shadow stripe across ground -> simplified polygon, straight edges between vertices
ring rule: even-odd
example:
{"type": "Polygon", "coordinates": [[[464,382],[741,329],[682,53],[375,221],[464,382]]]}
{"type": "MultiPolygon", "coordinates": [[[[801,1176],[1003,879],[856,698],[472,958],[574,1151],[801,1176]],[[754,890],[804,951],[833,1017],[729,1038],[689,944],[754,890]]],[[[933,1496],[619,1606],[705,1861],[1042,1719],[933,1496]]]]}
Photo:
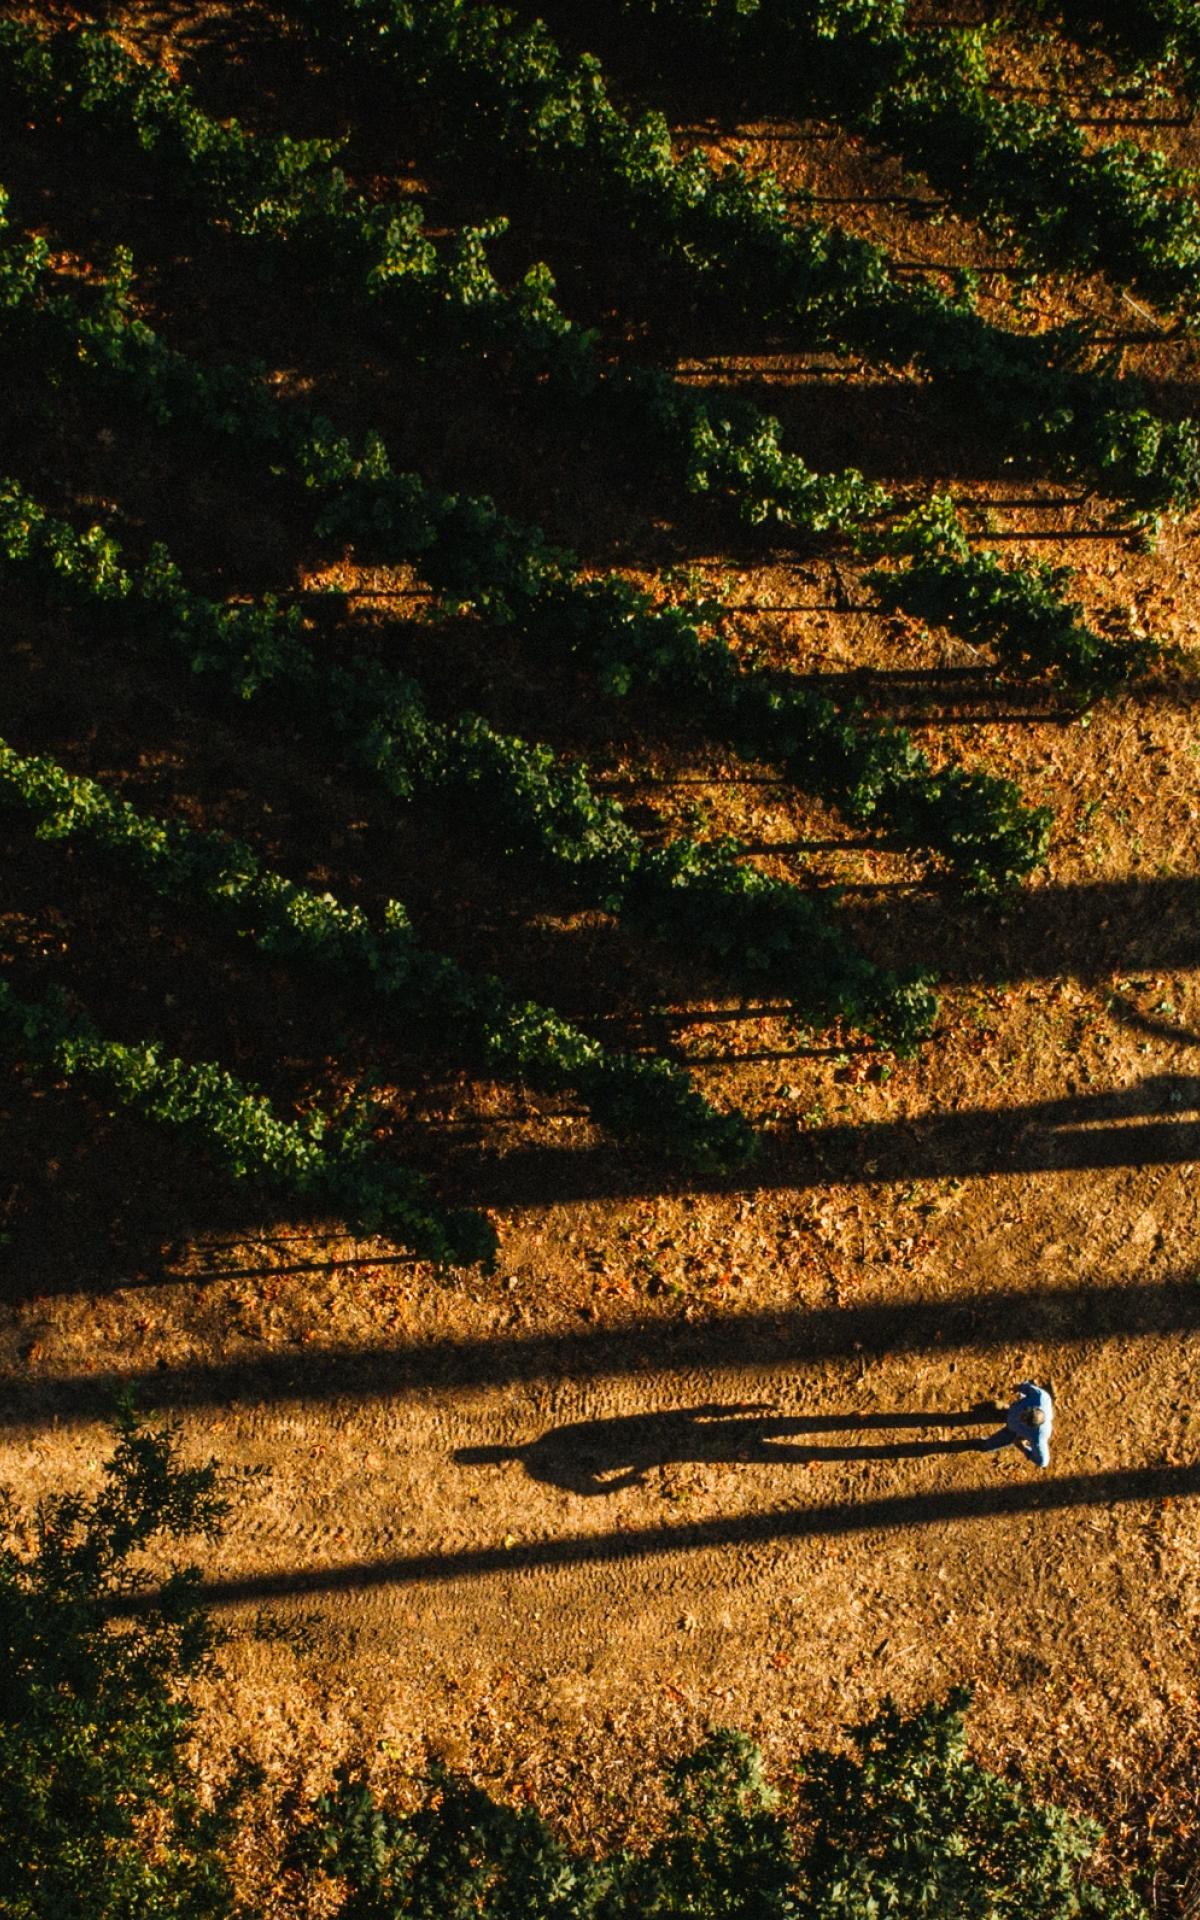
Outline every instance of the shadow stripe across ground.
{"type": "MultiPolygon", "coordinates": [[[[904,1528],[934,1523],[1012,1516],[1055,1510],[1195,1497],[1200,1491],[1200,1463],[1182,1467],[1161,1467],[882,1498],[858,1503],[835,1503],[720,1518],[688,1526],[661,1527],[471,1549],[253,1575],[203,1584],[198,1592],[206,1605],[217,1605],[465,1579],[602,1562],[636,1562],[679,1553],[904,1528]]],[[[115,1612],[139,1613],[155,1602],[152,1593],[115,1605],[115,1612]]]]}
{"type": "Polygon", "coordinates": [[[983,1292],[961,1301],[904,1299],[889,1303],[737,1315],[698,1323],[650,1318],[621,1330],[428,1342],[382,1348],[347,1347],[274,1353],[253,1359],[39,1379],[7,1372],[0,1395],[0,1423],[31,1428],[66,1419],[104,1418],[121,1392],[130,1389],[142,1410],[389,1397],[441,1385],[463,1387],[699,1369],[719,1374],[805,1360],[979,1349],[1051,1342],[1058,1344],[1200,1331],[1200,1283],[1186,1277],[1157,1283],[983,1292]]]}

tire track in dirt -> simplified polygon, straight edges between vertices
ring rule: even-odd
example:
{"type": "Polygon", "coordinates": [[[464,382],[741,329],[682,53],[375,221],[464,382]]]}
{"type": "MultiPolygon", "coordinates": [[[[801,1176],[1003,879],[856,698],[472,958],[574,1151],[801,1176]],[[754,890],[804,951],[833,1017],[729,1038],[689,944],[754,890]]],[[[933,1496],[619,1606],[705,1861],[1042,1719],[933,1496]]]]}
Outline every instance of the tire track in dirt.
{"type": "MultiPolygon", "coordinates": [[[[1186,1601],[1200,1560],[1200,1508],[1189,1388],[1200,1336],[1200,1292],[1179,1265],[1161,1281],[1160,1232],[1183,1247],[1197,1210],[1183,1168],[1130,1170],[1080,1183],[997,1182],[903,1298],[890,1271],[867,1264],[841,1308],[797,1295],[722,1318],[506,1329],[493,1291],[419,1298],[400,1343],[231,1354],[219,1341],[143,1378],[160,1405],[178,1407],[190,1449],[251,1475],[204,1577],[238,1633],[266,1606],[283,1629],[311,1631],[320,1690],[353,1696],[358,1727],[416,1726],[435,1739],[503,1743],[510,1711],[569,1745],[643,1698],[658,1738],[715,1717],[779,1738],[794,1721],[817,1729],[875,1706],[884,1688],[911,1702],[969,1674],[1002,1728],[1031,1690],[1069,1703],[1083,1686],[1108,1731],[1159,1727],[1173,1700],[1194,1694],[1196,1607],[1186,1601]],[[1054,1380],[1059,1403],[1052,1471],[1039,1477],[1010,1451],[987,1456],[952,1446],[988,1430],[952,1419],[1026,1375],[1054,1380]],[[813,1450],[896,1443],[936,1450],[830,1458],[813,1450]],[[470,1449],[508,1450],[508,1458],[458,1458],[470,1449]]],[[[100,1391],[131,1370],[88,1336],[81,1307],[76,1377],[22,1379],[8,1400],[4,1474],[32,1490],[75,1478],[107,1451],[100,1391]]],[[[261,1685],[251,1643],[234,1642],[232,1694],[261,1685]]]]}
{"type": "MultiPolygon", "coordinates": [[[[742,1699],[759,1684],[766,1649],[780,1656],[769,1691],[808,1717],[816,1695],[901,1683],[919,1670],[927,1686],[961,1671],[1005,1676],[1088,1672],[1105,1695],[1145,1711],[1146,1674],[1113,1625],[1137,1615],[1172,1619],[1178,1567],[1200,1542],[1200,1468],[1163,1462],[1151,1428],[1090,1428],[1085,1409],[1109,1398],[1114,1370],[1168,1426],[1180,1376],[1173,1335],[1140,1339],[1132,1362],[1124,1339],[1099,1337],[1072,1355],[1073,1383],[1060,1414],[1052,1473],[1039,1477],[1011,1452],[949,1451],[996,1423],[952,1421],[1009,1375],[1063,1373],[1062,1349],[1022,1346],[957,1360],[935,1352],[888,1362],[888,1399],[844,1362],[786,1362],[732,1374],[688,1368],[613,1378],[555,1379],[324,1404],[311,1419],[272,1404],[233,1409],[219,1438],[224,1459],[274,1469],[246,1498],[211,1568],[209,1593],[222,1603],[321,1611],[331,1634],[355,1620],[370,1651],[356,1661],[391,1700],[398,1685],[420,1696],[465,1647],[488,1669],[519,1667],[561,1685],[583,1680],[591,1705],[667,1670],[694,1695],[716,1670],[742,1699]],[[1173,1502],[1171,1558],[1151,1562],[1145,1540],[1165,1497],[1173,1502]],[[475,1449],[526,1449],[522,1458],[463,1461],[455,1455],[475,1449]],[[854,1425],[922,1410],[931,1409],[926,1426],[854,1425]],[[837,1457],[841,1448],[909,1448],[902,1456],[837,1457]]],[[[1160,1662],[1172,1685],[1184,1685],[1191,1636],[1163,1629],[1160,1662]]]]}

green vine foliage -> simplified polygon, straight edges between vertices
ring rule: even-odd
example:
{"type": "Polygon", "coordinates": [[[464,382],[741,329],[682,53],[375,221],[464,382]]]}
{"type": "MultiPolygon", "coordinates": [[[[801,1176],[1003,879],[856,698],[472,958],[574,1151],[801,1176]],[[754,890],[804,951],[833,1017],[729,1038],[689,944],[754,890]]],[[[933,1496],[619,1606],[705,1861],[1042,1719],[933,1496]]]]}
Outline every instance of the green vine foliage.
{"type": "Polygon", "coordinates": [[[996,649],[1003,666],[1018,676],[1046,672],[1066,689],[1090,702],[1146,671],[1160,650],[1154,641],[1129,638],[1113,643],[1088,627],[1081,606],[1066,599],[1071,570],[1046,566],[1023,569],[1019,576],[999,569],[991,552],[970,545],[952,502],[945,496],[934,496],[927,504],[892,523],[874,537],[877,551],[904,561],[897,570],[875,570],[866,577],[884,604],[934,625],[948,625],[968,639],[986,640],[996,649]]]}
{"type": "MultiPolygon", "coordinates": [[[[898,274],[884,251],[835,227],[793,221],[775,178],[730,166],[718,175],[699,152],[679,160],[661,114],[630,121],[613,105],[595,60],[568,61],[541,24],[523,30],[503,11],[461,0],[303,0],[303,15],[334,47],[388,69],[398,86],[441,103],[444,122],[535,168],[549,187],[566,193],[572,218],[586,205],[681,275],[698,296],[745,319],[785,327],[801,342],[833,346],[968,386],[994,437],[1016,457],[1087,479],[1147,523],[1200,497],[1200,434],[1191,422],[1168,423],[1142,404],[1138,388],[1101,365],[1086,368],[1087,337],[1073,326],[1030,337],[990,325],[973,308],[968,283],[951,292],[932,281],[898,274]]],[[[94,127],[93,137],[129,139],[158,162],[161,184],[257,242],[290,234],[314,243],[325,268],[342,256],[363,270],[376,292],[401,290],[444,321],[465,298],[476,339],[486,324],[590,385],[591,339],[561,318],[545,268],[535,269],[510,300],[496,287],[483,249],[492,227],[472,231],[456,252],[450,301],[428,302],[439,268],[415,207],[387,219],[348,192],[327,143],[262,143],[260,177],[254,174],[255,141],[234,123],[207,122],[189,93],[94,29],[44,39],[20,22],[0,22],[0,79],[36,110],[94,127]]]]}
{"type": "MultiPolygon", "coordinates": [[[[551,549],[540,532],[500,516],[488,499],[441,495],[411,474],[395,474],[379,434],[367,434],[360,453],[325,420],[281,408],[252,369],[200,365],[165,345],[131,309],[132,268],[128,255],[119,255],[93,312],[28,270],[33,241],[0,251],[0,290],[13,340],[58,377],[86,370],[110,381],[123,404],[133,398],[160,426],[176,422],[256,447],[318,498],[317,532],[349,536],[364,559],[423,561],[441,589],[487,617],[503,619],[547,590],[560,600],[578,569],[570,556],[551,549]]],[[[1051,675],[1087,699],[1139,673],[1147,663],[1148,648],[1101,638],[1088,627],[1079,606],[1066,600],[1067,571],[1006,567],[988,549],[972,547],[944,497],[883,526],[895,503],[853,471],[820,476],[780,445],[778,423],[748,408],[745,418],[714,412],[676,383],[645,369],[625,382],[643,425],[652,415],[661,436],[682,451],[689,490],[728,497],[742,519],[757,525],[769,520],[815,535],[838,532],[868,555],[890,554],[912,563],[885,580],[869,574],[886,605],[959,632],[973,644],[993,647],[1008,672],[1051,675]]],[[[567,627],[604,620],[604,603],[591,583],[577,583],[567,627]]]]}
{"type": "Polygon", "coordinates": [[[502,287],[491,268],[486,247],[507,229],[503,218],[459,231],[447,245],[437,245],[425,231],[423,211],[416,201],[382,207],[352,190],[336,161],[337,141],[257,137],[234,120],[220,121],[204,113],[190,91],[160,68],[132,56],[112,35],[94,27],[46,36],[24,22],[0,20],[0,84],[29,111],[63,126],[77,146],[108,151],[115,141],[153,174],[158,192],[188,214],[249,245],[260,270],[283,246],[298,248],[326,281],[336,275],[378,320],[383,313],[416,353],[504,349],[522,369],[554,374],[568,390],[595,384],[594,333],[572,325],[553,298],[553,279],[545,265],[536,263],[514,287],[502,287]]]}
{"type": "MultiPolygon", "coordinates": [[[[1050,816],[1044,809],[1026,809],[1013,782],[951,766],[936,774],[902,729],[871,721],[860,709],[845,710],[784,672],[774,675],[743,664],[702,607],[663,604],[622,576],[585,577],[572,556],[506,516],[485,499],[435,494],[410,475],[394,475],[381,441],[370,442],[358,459],[347,442],[317,432],[300,452],[306,481],[327,501],[316,524],[323,534],[351,536],[362,558],[409,556],[449,606],[470,606],[492,620],[517,623],[553,656],[566,651],[613,697],[666,693],[673,707],[750,759],[773,759],[794,782],[906,845],[930,847],[958,878],[976,892],[994,892],[1012,884],[1044,860],[1050,816]]],[[[1005,606],[1010,628],[1026,635],[1021,665],[1062,666],[1067,683],[1089,644],[1114,685],[1134,670],[1129,654],[1079,628],[1077,608],[1059,615],[1053,649],[1039,650],[1039,634],[1049,635],[1054,592],[1045,585],[1038,630],[1016,619],[1016,583],[990,566],[986,554],[956,596],[957,611],[994,635],[999,618],[982,607],[986,589],[1005,606]]],[[[929,594],[918,600],[915,573],[888,575],[891,603],[932,615],[929,594]]]]}
{"type": "MultiPolygon", "coordinates": [[[[318,533],[415,560],[445,602],[519,624],[545,648],[567,652],[613,696],[656,692],[747,757],[772,759],[792,778],[902,844],[926,846],[980,893],[1008,886],[1044,858],[1049,815],[1023,806],[1014,784],[952,766],[935,772],[904,733],[826,700],[793,677],[745,666],[708,610],[659,602],[616,574],[593,580],[538,532],[501,517],[489,501],[437,493],[393,469],[378,435],[356,448],[329,423],[278,409],[252,370],[201,368],[167,348],[133,312],[131,266],[124,255],[90,311],[49,281],[44,241],[10,246],[0,260],[0,311],[13,329],[48,320],[66,364],[87,363],[132,392],[163,425],[182,420],[255,442],[315,500],[318,533]]],[[[188,91],[93,30],[44,38],[15,22],[0,24],[0,68],[37,109],[91,126],[93,138],[132,137],[186,202],[261,247],[294,238],[380,297],[406,289],[423,309],[474,311],[581,388],[607,388],[676,451],[690,488],[729,498],[744,518],[847,536],[877,564],[867,577],[884,604],[992,646],[1009,672],[1044,673],[1089,700],[1145,666],[1148,648],[1104,642],[1088,629],[1062,569],[1005,569],[994,554],[971,544],[948,501],[938,498],[907,514],[853,471],[816,475],[783,447],[776,422],[752,409],[719,409],[653,370],[601,369],[594,338],[564,319],[542,268],[506,295],[487,264],[488,227],[466,232],[447,255],[424,234],[419,208],[392,215],[350,192],[331,141],[262,140],[203,114],[188,91]]],[[[435,724],[414,684],[375,665],[317,665],[300,614],[271,602],[229,607],[190,592],[163,548],[132,571],[102,528],[75,535],[7,482],[0,490],[2,558],[131,636],[180,644],[196,672],[221,675],[245,698],[270,688],[330,722],[395,799],[429,791],[483,819],[502,854],[535,859],[606,909],[747,979],[782,987],[805,1018],[837,1017],[907,1051],[929,1030],[934,1004],[926,980],[888,974],[854,950],[824,902],[749,866],[735,842],[647,844],[577,768],[468,714],[435,724]]],[[[473,134],[522,151],[560,188],[599,164],[612,213],[701,284],[751,261],[767,317],[802,313],[820,337],[850,344],[844,325],[876,327],[879,351],[903,363],[919,337],[931,371],[978,376],[982,341],[1038,399],[1038,431],[1059,432],[1068,390],[1106,421],[1108,456],[1150,474],[1167,442],[1146,410],[1103,413],[1124,385],[1080,368],[1081,338],[1028,339],[984,326],[963,293],[896,279],[884,255],[834,230],[789,221],[774,181],[677,157],[659,118],[630,121],[615,108],[596,63],[569,63],[542,28],[523,31],[507,13],[454,0],[312,0],[305,10],[340,40],[368,32],[391,59],[399,48],[431,91],[481,88],[473,134]]],[[[830,1],[817,25],[835,51],[840,34],[871,31],[881,47],[894,17],[883,0],[847,12],[830,1]]],[[[700,1133],[712,1127],[714,1165],[744,1149],[739,1123],[687,1108],[700,1133]]],[[[636,1128],[640,1096],[600,1074],[595,1093],[636,1128]]],[[[653,1062],[665,1102],[696,1097],[653,1062]]],[[[1187,464],[1186,434],[1169,457],[1187,464]]]]}
{"type": "Polygon", "coordinates": [[[1200,218],[1191,177],[1128,139],[1089,146],[1082,131],[1061,107],[999,96],[991,90],[990,29],[926,29],[912,18],[908,0],[735,0],[624,0],[630,27],[654,26],[666,58],[698,44],[727,70],[804,115],[818,114],[891,149],[949,199],[955,209],[1018,241],[1025,258],[1038,268],[1104,273],[1168,307],[1194,305],[1200,288],[1200,218]]]}
{"type": "Polygon", "coordinates": [[[166,1055],[157,1043],[121,1043],[103,1036],[84,1015],[72,1014],[60,997],[28,1002],[0,977],[0,1041],[8,1055],[93,1088],[98,1095],[160,1127],[179,1131],[212,1157],[232,1178],[334,1207],[359,1231],[387,1233],[441,1266],[492,1261],[497,1243],[491,1223],[480,1213],[442,1210],[433,1202],[423,1176],[372,1160],[362,1123],[333,1131],[324,1115],[314,1112],[298,1123],[279,1118],[267,1099],[212,1062],[189,1063],[166,1055]]]}
{"type": "Polygon", "coordinates": [[[218,673],[244,698],[270,686],[337,734],[392,798],[406,803],[423,790],[468,813],[473,825],[503,857],[532,859],[596,904],[667,943],[716,958],[728,972],[757,983],[768,982],[787,994],[796,1014],[815,1023],[839,1018],[902,1052],[911,1052],[930,1031],[937,1005],[925,976],[900,976],[874,965],[851,942],[827,900],[740,863],[735,842],[702,844],[684,835],[650,848],[628,823],[619,807],[595,795],[584,766],[560,764],[548,748],[499,733],[478,715],[462,714],[446,724],[432,721],[415,684],[372,662],[349,668],[316,662],[302,632],[299,609],[283,612],[273,603],[225,606],[189,591],[164,549],[156,546],[141,571],[126,571],[115,542],[97,526],[82,535],[55,519],[13,481],[0,481],[0,562],[126,631],[182,651],[195,672],[218,673]]]}
{"type": "Polygon", "coordinates": [[[1200,78],[1200,18],[1192,0],[1137,0],[1137,5],[1125,5],[1122,0],[1021,0],[1017,13],[1053,21],[1086,45],[1100,47],[1127,70],[1140,77],[1166,68],[1166,77],[1182,76],[1185,84],[1194,88],[1200,78]]]}
{"type": "MultiPolygon", "coordinates": [[[[528,303],[529,277],[507,294],[493,275],[478,234],[466,234],[447,263],[419,233],[419,209],[405,209],[415,240],[401,273],[394,260],[383,275],[368,266],[367,283],[376,295],[402,287],[407,297],[400,320],[407,337],[418,319],[426,335],[455,314],[475,348],[503,339],[527,369],[545,371],[568,392],[592,390],[613,402],[639,448],[651,442],[688,491],[726,503],[745,525],[789,529],[807,537],[837,533],[865,554],[873,551],[872,527],[895,503],[852,468],[823,475],[782,446],[779,422],[744,401],[715,402],[659,370],[605,368],[596,353],[594,337],[578,329],[556,308],[545,268],[531,270],[539,285],[536,316],[528,303]]],[[[248,393],[246,372],[233,368],[199,369],[165,347],[130,309],[131,262],[119,254],[96,313],[84,316],[69,294],[46,294],[32,306],[24,245],[0,269],[12,308],[56,322],[67,366],[87,366],[117,378],[159,419],[198,417],[207,425],[272,446],[286,435],[279,409],[262,388],[248,393]]],[[[1064,674],[1074,650],[1093,650],[1087,634],[1063,636],[1071,624],[1033,570],[1004,568],[994,555],[976,551],[959,589],[940,594],[947,619],[965,618],[971,643],[994,645],[1010,667],[1017,659],[1064,674]]],[[[345,446],[316,430],[292,454],[326,488],[356,471],[345,446]]],[[[890,589],[891,602],[927,620],[933,600],[914,573],[901,573],[890,589]]],[[[375,211],[339,201],[341,224],[360,224],[362,258],[374,260],[379,241],[375,211]]],[[[122,53],[124,97],[136,102],[140,67],[122,53]]],[[[372,530],[359,521],[355,536],[364,543],[372,530]]],[[[182,111],[196,112],[184,90],[182,111]]],[[[391,538],[398,535],[393,503],[391,538]]]]}
{"type": "MultiPolygon", "coordinates": [[[[68,331],[74,361],[85,347],[161,421],[174,417],[225,434],[256,436],[269,454],[283,448],[290,468],[317,503],[317,532],[352,537],[362,559],[413,560],[444,601],[501,622],[517,621],[553,654],[569,653],[611,695],[667,691],[674,707],[751,759],[774,758],[797,783],[904,844],[928,847],[975,892],[995,891],[1012,884],[1044,859],[1050,815],[1024,808],[1014,783],[952,766],[935,775],[903,730],[869,721],[859,710],[846,710],[789,677],[746,668],[696,605],[663,605],[622,577],[585,578],[572,555],[551,546],[540,532],[500,515],[488,499],[440,494],[410,474],[394,473],[381,439],[369,435],[360,454],[326,422],[265,407],[261,387],[247,377],[244,413],[235,405],[235,370],[221,367],[212,375],[164,347],[143,323],[121,324],[122,308],[90,323],[74,316],[68,331]]],[[[1066,576],[1004,573],[988,553],[973,554],[948,503],[934,502],[935,523],[918,513],[872,544],[920,555],[905,571],[878,576],[883,600],[929,619],[948,606],[974,638],[1002,639],[1005,660],[1022,671],[1057,671],[1072,688],[1114,685],[1144,663],[1144,656],[1097,638],[1058,594],[1066,576]]],[[[66,302],[56,298],[50,317],[66,326],[66,302]]]]}
{"type": "Polygon", "coordinates": [[[386,66],[398,86],[439,102],[444,123],[486,153],[532,168],[573,219],[581,206],[680,276],[690,293],[738,319],[784,329],[797,344],[831,346],[967,387],[991,434],[1016,457],[1049,463],[1057,473],[1080,475],[1148,520],[1200,498],[1200,434],[1192,422],[1168,423],[1141,404],[1137,387],[1118,378],[1104,364],[1086,368],[1087,336],[1073,325],[1033,336],[1007,331],[984,320],[972,305],[969,275],[952,291],[929,279],[899,274],[883,250],[836,227],[793,218],[775,176],[729,165],[717,173],[700,150],[679,158],[662,113],[647,111],[634,121],[615,106],[595,57],[567,58],[541,22],[523,26],[508,10],[456,0],[301,0],[302,15],[348,57],[386,66]]]}
{"type": "Polygon", "coordinates": [[[43,757],[23,757],[0,741],[0,809],[18,810],[42,840],[69,840],[116,864],[160,896],[201,906],[227,920],[263,951],[312,964],[384,1001],[405,1032],[487,1071],[514,1076],[546,1092],[576,1087],[601,1122],[702,1170],[727,1171],[748,1161],[756,1136],[739,1116],[719,1113],[692,1088],[685,1072],[664,1060],[616,1054],[548,1008],[511,996],[493,976],[473,975],[419,943],[399,902],[388,902],[379,928],[360,909],[299,886],[262,864],[247,846],[171,822],[148,818],[98,785],[43,757]]]}

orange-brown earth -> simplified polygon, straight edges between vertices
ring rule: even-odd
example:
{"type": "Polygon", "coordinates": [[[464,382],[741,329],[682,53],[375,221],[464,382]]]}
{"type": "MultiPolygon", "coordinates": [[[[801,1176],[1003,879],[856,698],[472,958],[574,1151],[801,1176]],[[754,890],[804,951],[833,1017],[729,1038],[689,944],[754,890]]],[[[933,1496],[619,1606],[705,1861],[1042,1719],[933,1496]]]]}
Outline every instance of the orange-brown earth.
{"type": "MultiPolygon", "coordinates": [[[[930,750],[1009,773],[1057,818],[1048,868],[1003,907],[964,906],[772,777],[673,731],[665,714],[600,712],[581,690],[538,681],[507,641],[482,656],[472,629],[383,631],[452,684],[470,671],[506,722],[578,747],[639,818],[746,837],[770,872],[838,878],[865,944],[882,959],[930,965],[944,986],[936,1038],[909,1064],[793,1028],[775,1002],[746,1001],[618,935],[602,915],[511,891],[461,836],[447,848],[420,818],[394,821],[322,746],[206,705],[165,668],[95,650],[72,623],[19,608],[6,633],[6,738],[112,780],[137,803],[240,832],[291,872],[368,904],[398,892],[431,935],[630,1044],[667,1046],[766,1129],[761,1163],[741,1180],[697,1184],[604,1140],[575,1107],[431,1068],[400,1034],[188,918],[115,897],[82,863],[9,834],[0,884],[0,944],[23,975],[74,984],[111,1028],[220,1058],[287,1100],[350,1095],[369,1070],[395,1147],[495,1213],[502,1245],[496,1273],[444,1275],[331,1224],[266,1216],[176,1150],[68,1092],[19,1076],[0,1088],[5,1428],[0,1475],[30,1495],[95,1476],[115,1385],[182,1417],[189,1450],[249,1474],[205,1577],[235,1632],[211,1699],[213,1735],[253,1750],[276,1784],[315,1786],[351,1751],[395,1784],[437,1751],[503,1794],[534,1795],[579,1832],[653,1813],[656,1763],[715,1722],[750,1729],[778,1768],[889,1693],[910,1704],[969,1679],[977,1750],[1109,1820],[1121,1851],[1165,1833],[1176,1858],[1193,1819],[1200,1479],[1191,1391],[1200,1325],[1195,1163],[1200,1160],[1200,945],[1193,613],[1200,584],[1194,524],[1172,525],[1148,553],[1093,502],[998,472],[971,432],[915,386],[812,356],[694,354],[690,372],[763,391],[813,457],[857,463],[907,487],[947,484],[1018,557],[1070,563],[1089,611],[1120,614],[1179,649],[1143,686],[1075,722],[1047,699],[996,686],[968,647],[877,616],[847,562],[721,542],[699,511],[661,516],[605,448],[573,460],[547,427],[520,458],[498,401],[403,389],[325,313],[306,314],[276,358],[286,377],[396,434],[549,523],[598,563],[688,563],[725,596],[731,633],[774,659],[832,676],[852,674],[930,750]],[[989,1428],[956,1420],[1026,1376],[1052,1383],[1059,1408],[1050,1472],[960,1444],[989,1428]]],[[[183,450],[65,401],[60,434],[36,456],[81,502],[114,503],[230,591],[308,580],[283,508],[231,469],[196,471],[183,450]]],[[[689,128],[719,153],[734,141],[911,258],[977,262],[995,251],[959,222],[915,228],[893,201],[899,174],[838,136],[774,124],[689,128]]],[[[274,323],[219,257],[156,238],[153,211],[131,201],[93,210],[101,239],[134,222],[165,325],[220,353],[244,323],[258,352],[274,323]]],[[[202,97],[273,125],[322,126],[320,88],[298,73],[261,93],[268,38],[220,66],[219,9],[124,15],[139,45],[196,59],[202,97]]],[[[45,178],[40,222],[78,260],[85,220],[67,161],[28,159],[20,212],[45,178]]],[[[1168,405],[1186,406],[1196,350],[1148,323],[1126,351],[1168,405]]],[[[327,566],[366,622],[393,619],[408,578],[327,566]]],[[[1122,313],[1096,286],[1046,286],[1030,314],[1122,313]]],[[[411,157],[356,128],[364,177],[419,178],[411,157]]],[[[36,429],[17,412],[5,439],[26,456],[36,429]]]]}

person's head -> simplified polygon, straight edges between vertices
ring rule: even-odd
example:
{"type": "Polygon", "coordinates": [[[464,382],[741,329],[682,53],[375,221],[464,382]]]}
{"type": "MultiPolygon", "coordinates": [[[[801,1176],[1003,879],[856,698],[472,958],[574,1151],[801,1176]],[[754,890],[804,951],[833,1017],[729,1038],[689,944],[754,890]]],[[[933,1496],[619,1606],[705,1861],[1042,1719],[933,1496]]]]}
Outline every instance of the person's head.
{"type": "Polygon", "coordinates": [[[1039,1407],[1025,1409],[1022,1422],[1032,1428],[1039,1429],[1045,1425],[1045,1411],[1039,1407]]]}
{"type": "MultiPolygon", "coordinates": [[[[1054,1388],[1049,1380],[1037,1380],[1037,1391],[1046,1396],[1046,1400],[1054,1400],[1054,1388]]],[[[1022,1379],[1020,1386],[1014,1386],[1014,1394],[1023,1394],[1025,1390],[1025,1383],[1022,1379]]]]}

